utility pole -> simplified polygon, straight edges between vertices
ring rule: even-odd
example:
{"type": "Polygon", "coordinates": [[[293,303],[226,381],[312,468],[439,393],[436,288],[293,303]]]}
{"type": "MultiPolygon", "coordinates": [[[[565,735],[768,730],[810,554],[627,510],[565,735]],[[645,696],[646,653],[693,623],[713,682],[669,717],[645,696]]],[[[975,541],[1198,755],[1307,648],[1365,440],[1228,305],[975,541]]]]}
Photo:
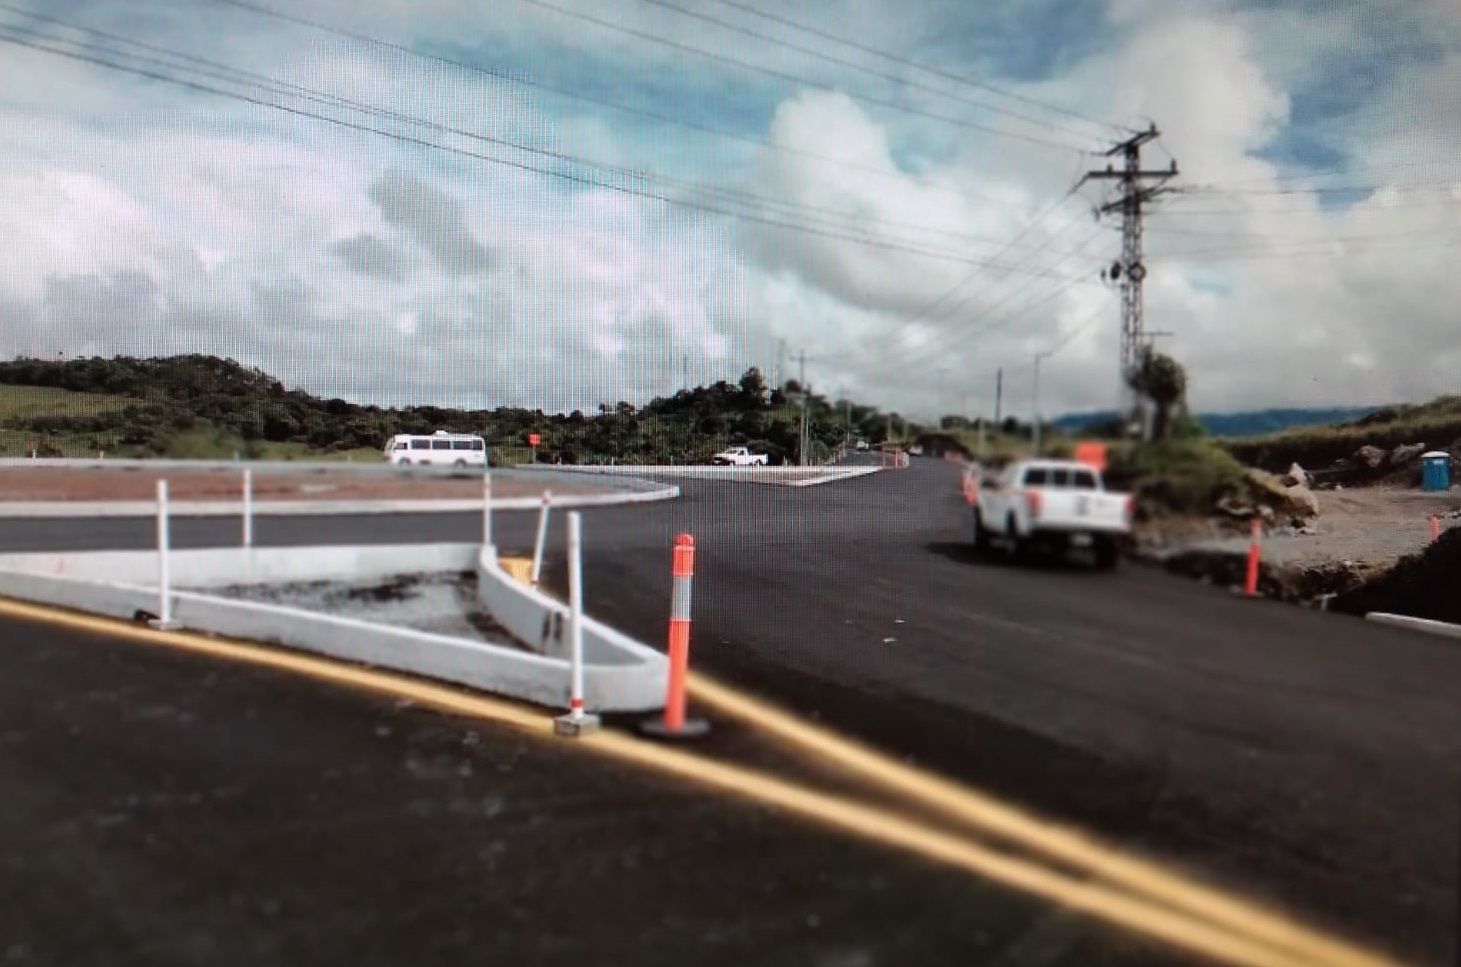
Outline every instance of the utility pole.
{"type": "Polygon", "coordinates": [[[946,369],[942,367],[938,369],[938,390],[936,412],[937,423],[936,429],[942,430],[942,416],[944,415],[945,405],[944,401],[946,369]]]}
{"type": "Polygon", "coordinates": [[[799,371],[798,382],[800,394],[801,412],[798,447],[798,465],[805,467],[807,463],[809,437],[808,430],[808,412],[809,392],[805,382],[805,371],[806,355],[804,349],[798,353],[799,371]]]}
{"type": "Polygon", "coordinates": [[[1169,192],[1166,182],[1178,175],[1176,159],[1167,170],[1142,170],[1141,165],[1141,147],[1160,137],[1154,123],[1148,129],[1116,144],[1105,152],[1106,157],[1122,157],[1122,168],[1118,171],[1110,162],[1104,171],[1087,171],[1077,187],[1089,180],[1116,181],[1120,190],[1119,197],[1097,209],[1100,216],[1119,212],[1122,216],[1122,251],[1120,259],[1104,272],[1102,276],[1122,284],[1122,322],[1120,371],[1124,388],[1149,343],[1144,328],[1142,284],[1147,274],[1143,259],[1143,204],[1169,192]]]}
{"type": "Polygon", "coordinates": [[[1032,439],[1034,456],[1039,457],[1041,450],[1041,417],[1039,401],[1040,387],[1040,366],[1043,359],[1049,356],[1050,352],[1035,353],[1032,394],[1032,439]]]}
{"type": "Polygon", "coordinates": [[[994,420],[997,427],[1000,423],[1002,418],[1002,400],[1003,370],[1001,366],[997,371],[994,420]]]}

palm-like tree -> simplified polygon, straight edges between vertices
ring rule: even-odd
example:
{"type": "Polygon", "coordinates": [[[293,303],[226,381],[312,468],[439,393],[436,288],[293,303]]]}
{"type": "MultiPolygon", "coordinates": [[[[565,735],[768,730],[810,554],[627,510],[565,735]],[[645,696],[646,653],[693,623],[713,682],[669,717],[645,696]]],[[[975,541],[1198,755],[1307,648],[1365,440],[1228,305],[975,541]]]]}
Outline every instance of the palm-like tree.
{"type": "Polygon", "coordinates": [[[1128,384],[1134,391],[1150,400],[1155,408],[1152,436],[1156,439],[1165,439],[1169,435],[1174,409],[1184,400],[1187,387],[1186,373],[1182,366],[1172,357],[1154,351],[1149,347],[1144,349],[1136,367],[1128,377],[1128,384]]]}

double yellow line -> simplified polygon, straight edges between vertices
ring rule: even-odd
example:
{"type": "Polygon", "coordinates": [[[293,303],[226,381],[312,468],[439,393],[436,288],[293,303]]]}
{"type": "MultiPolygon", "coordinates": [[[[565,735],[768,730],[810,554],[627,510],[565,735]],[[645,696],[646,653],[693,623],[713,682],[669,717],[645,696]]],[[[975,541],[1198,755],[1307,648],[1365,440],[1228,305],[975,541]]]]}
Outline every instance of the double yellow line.
{"type": "MultiPolygon", "coordinates": [[[[953,831],[900,812],[810,788],[755,769],[711,760],[685,749],[653,744],[611,730],[581,738],[581,748],[789,812],[857,837],[954,867],[1219,962],[1244,967],[1400,967],[1399,962],[1304,926],[1286,916],[1195,883],[1151,863],[1126,856],[1071,829],[1050,824],[981,793],[904,764],[700,675],[692,675],[691,692],[697,700],[824,761],[836,763],[860,780],[883,787],[909,803],[940,813],[961,828],[953,831]],[[994,838],[1084,872],[1076,877],[988,847],[979,837],[994,838]]],[[[509,726],[546,737],[553,735],[551,718],[520,705],[396,674],[254,644],[227,641],[189,632],[159,632],[123,622],[0,599],[0,616],[57,626],[291,672],[509,726]]]]}

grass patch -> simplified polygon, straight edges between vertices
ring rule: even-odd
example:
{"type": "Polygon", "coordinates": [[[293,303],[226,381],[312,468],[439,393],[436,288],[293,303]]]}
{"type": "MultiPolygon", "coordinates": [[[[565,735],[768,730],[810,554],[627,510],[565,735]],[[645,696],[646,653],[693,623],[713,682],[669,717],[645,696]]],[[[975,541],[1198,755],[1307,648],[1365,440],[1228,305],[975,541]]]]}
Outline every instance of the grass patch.
{"type": "Polygon", "coordinates": [[[0,383],[0,423],[46,416],[85,417],[120,416],[127,406],[139,404],[139,400],[122,396],[77,392],[51,387],[6,385],[0,383]]]}

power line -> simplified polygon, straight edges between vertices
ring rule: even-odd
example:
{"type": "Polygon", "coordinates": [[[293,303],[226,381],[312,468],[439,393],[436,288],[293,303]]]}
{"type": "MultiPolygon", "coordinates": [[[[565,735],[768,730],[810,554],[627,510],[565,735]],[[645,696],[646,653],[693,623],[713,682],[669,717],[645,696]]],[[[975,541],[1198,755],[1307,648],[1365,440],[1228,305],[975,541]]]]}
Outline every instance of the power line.
{"type": "Polygon", "coordinates": [[[756,16],[859,51],[883,58],[898,65],[913,68],[943,79],[964,84],[1078,120],[1117,132],[1124,130],[1121,126],[1094,118],[1049,102],[1023,95],[962,75],[932,67],[889,53],[779,15],[733,0],[713,0],[721,5],[746,12],[756,16]]]}
{"type": "MultiPolygon", "coordinates": [[[[401,143],[423,147],[590,187],[661,202],[688,210],[734,218],[742,221],[814,236],[849,242],[880,250],[899,252],[960,264],[993,267],[989,261],[932,249],[829,230],[802,222],[786,222],[750,213],[635,188],[482,153],[299,108],[261,98],[71,50],[53,47],[20,37],[0,35],[0,41],[219,96],[281,111],[295,116],[322,121],[344,128],[386,137],[401,143]]],[[[481,139],[520,151],[553,155],[558,154],[479,134],[481,139]]],[[[562,155],[563,160],[579,164],[572,156],[562,155]]],[[[135,55],[121,54],[138,60],[135,55]]],[[[416,122],[430,126],[432,122],[416,122]]]]}
{"type": "MultiPolygon", "coordinates": [[[[916,347],[880,353],[877,359],[864,364],[854,364],[846,368],[856,371],[884,370],[890,367],[917,368],[960,351],[976,340],[1006,328],[1025,317],[1031,312],[1053,301],[1082,283],[1097,284],[1082,276],[1073,279],[1044,294],[1033,301],[1000,315],[986,324],[958,333],[954,339],[942,341],[930,346],[916,347]]],[[[973,319],[982,319],[992,315],[994,310],[1020,293],[1015,290],[988,306],[973,319]]],[[[1100,232],[1099,228],[1082,242],[1087,245],[1100,232]]],[[[1072,256],[1066,255],[1060,262],[1072,256]]]]}
{"type": "MultiPolygon", "coordinates": [[[[1082,138],[1089,138],[1088,134],[1033,116],[942,90],[934,86],[882,71],[759,31],[725,21],[713,16],[688,9],[670,0],[640,0],[640,2],[663,9],[749,37],[801,53],[878,78],[975,107],[1021,120],[1058,132],[1063,131],[1082,138]]],[[[861,45],[849,45],[866,52],[885,57],[891,56],[861,45]]]]}
{"type": "MultiPolygon", "coordinates": [[[[517,0],[522,3],[557,12],[561,15],[731,66],[796,84],[815,88],[821,86],[810,78],[755,64],[603,19],[594,15],[568,9],[546,0],[517,0]]],[[[1085,154],[1085,150],[1066,144],[1035,136],[1010,131],[947,115],[939,114],[869,95],[844,92],[849,98],[896,111],[904,115],[912,115],[949,124],[958,127],[1025,142],[1085,154]]],[[[218,0],[218,2],[235,3],[239,0],[218,0]]]]}
{"type": "Polygon", "coordinates": [[[1237,249],[1217,249],[1186,253],[1175,253],[1162,256],[1153,261],[1168,263],[1199,259],[1209,262],[1219,262],[1269,260],[1280,260],[1315,257],[1337,259],[1375,255],[1446,250],[1461,246],[1461,237],[1419,242],[1411,240],[1395,245],[1378,245],[1352,250],[1335,251],[1333,246],[1308,250],[1275,250],[1263,248],[1237,249]]]}
{"type": "MultiPolygon", "coordinates": [[[[846,223],[824,219],[812,222],[830,230],[854,231],[863,228],[853,220],[982,244],[1003,245],[1006,240],[869,215],[856,216],[833,208],[782,200],[737,189],[711,185],[660,175],[649,176],[634,170],[490,136],[353,100],[342,95],[320,92],[302,85],[273,80],[267,76],[112,33],[37,14],[25,14],[35,19],[160,53],[175,59],[203,65],[210,70],[182,68],[220,80],[239,78],[316,103],[343,105],[358,111],[425,127],[441,132],[511,148],[561,161],[696,192],[701,192],[737,203],[787,209],[773,214],[805,217],[808,213],[828,216],[846,223]]],[[[179,66],[123,52],[132,59],[174,68],[179,66]]],[[[992,261],[988,265],[1014,271],[1019,269],[992,261]]],[[[0,9],[24,13],[7,4],[0,3],[0,9]]],[[[71,41],[93,50],[103,50],[96,45],[71,41]]],[[[896,237],[893,241],[913,245],[913,240],[896,237]]]]}
{"type": "MultiPolygon", "coordinates": [[[[436,54],[418,52],[405,45],[244,0],[213,0],[217,3],[338,36],[418,59],[476,73],[522,87],[528,87],[566,98],[652,119],[725,139],[758,146],[774,152],[831,163],[842,169],[854,169],[892,179],[907,180],[908,173],[897,169],[850,160],[833,155],[779,144],[767,138],[728,129],[550,84],[540,80],[516,76],[502,69],[470,63],[436,54]]],[[[928,190],[959,197],[965,200],[976,199],[1009,208],[1019,207],[1017,202],[967,189],[933,185],[928,190]]]]}
{"type": "MultiPolygon", "coordinates": [[[[1179,197],[1167,214],[1183,217],[1235,217],[1273,215],[1325,215],[1333,217],[1347,217],[1358,214],[1382,214],[1390,211],[1448,207],[1461,203],[1461,198],[1456,197],[1422,200],[1411,199],[1391,202],[1380,206],[1368,205],[1366,199],[1343,208],[1331,209],[1318,208],[1312,205],[1301,207],[1273,208],[1245,205],[1240,207],[1206,208],[1193,209],[1184,206],[1178,207],[1184,199],[1179,197]]],[[[1213,200],[1214,196],[1210,196],[1202,200],[1213,200]]]]}
{"type": "Polygon", "coordinates": [[[1402,161],[1364,163],[1287,174],[1273,173],[1268,175],[1206,183],[1216,186],[1240,185],[1325,177],[1337,175],[1348,175],[1358,171],[1382,171],[1396,169],[1410,169],[1422,167],[1432,167],[1449,162],[1412,160],[1402,161]]]}

